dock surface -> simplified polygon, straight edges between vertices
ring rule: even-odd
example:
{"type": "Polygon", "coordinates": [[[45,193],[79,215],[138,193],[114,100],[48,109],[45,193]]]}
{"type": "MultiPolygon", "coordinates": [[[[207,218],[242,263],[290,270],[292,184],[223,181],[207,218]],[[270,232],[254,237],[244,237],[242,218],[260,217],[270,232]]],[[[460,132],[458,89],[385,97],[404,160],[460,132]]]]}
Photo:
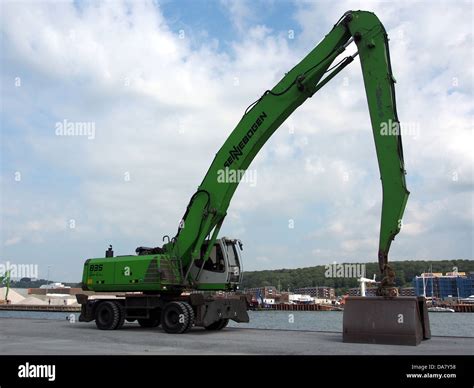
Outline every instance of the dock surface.
{"type": "Polygon", "coordinates": [[[242,354],[247,355],[434,355],[474,355],[474,338],[458,337],[434,337],[418,346],[373,345],[342,343],[342,333],[324,332],[275,330],[266,330],[229,327],[219,332],[212,332],[196,327],[188,333],[180,335],[167,334],[161,328],[145,329],[134,323],[126,323],[121,330],[111,331],[99,331],[93,322],[89,323],[39,319],[1,318],[0,323],[0,353],[6,355],[129,355],[137,354],[184,355],[242,354]]]}
{"type": "Polygon", "coordinates": [[[28,305],[10,304],[5,305],[0,305],[0,311],[31,311],[54,312],[81,312],[81,306],[67,305],[28,305]]]}

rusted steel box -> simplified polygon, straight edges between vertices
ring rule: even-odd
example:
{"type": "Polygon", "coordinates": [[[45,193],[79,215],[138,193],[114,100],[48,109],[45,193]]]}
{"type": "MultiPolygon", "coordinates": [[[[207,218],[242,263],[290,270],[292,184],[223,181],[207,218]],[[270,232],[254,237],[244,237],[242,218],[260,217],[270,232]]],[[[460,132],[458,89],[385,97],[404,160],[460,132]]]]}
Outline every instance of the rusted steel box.
{"type": "Polygon", "coordinates": [[[431,338],[429,319],[424,297],[399,297],[348,297],[345,302],[343,317],[343,342],[377,344],[410,345],[416,346],[423,340],[431,338]]]}

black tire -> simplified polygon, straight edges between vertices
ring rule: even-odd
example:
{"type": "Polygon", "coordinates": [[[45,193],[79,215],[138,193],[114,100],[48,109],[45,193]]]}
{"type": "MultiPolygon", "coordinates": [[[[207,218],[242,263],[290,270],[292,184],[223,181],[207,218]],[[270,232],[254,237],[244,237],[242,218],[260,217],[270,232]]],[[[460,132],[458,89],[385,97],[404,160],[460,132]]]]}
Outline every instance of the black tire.
{"type": "Polygon", "coordinates": [[[168,333],[173,334],[181,334],[185,332],[190,329],[191,316],[185,302],[170,302],[165,305],[162,313],[162,317],[161,321],[163,329],[168,333]]]}
{"type": "Polygon", "coordinates": [[[195,316],[194,311],[191,305],[187,302],[178,302],[180,303],[185,306],[185,307],[188,311],[189,315],[189,321],[188,326],[183,333],[187,332],[192,329],[192,328],[194,325],[195,316]]]}
{"type": "Polygon", "coordinates": [[[220,325],[218,330],[221,330],[225,328],[225,326],[226,328],[229,322],[229,319],[222,319],[222,321],[221,325],[220,325]]]}
{"type": "Polygon", "coordinates": [[[124,306],[121,303],[117,302],[111,302],[116,304],[119,310],[120,315],[118,324],[117,325],[114,330],[118,330],[122,328],[124,324],[126,314],[124,306]]]}
{"type": "Polygon", "coordinates": [[[103,330],[113,330],[117,328],[123,318],[123,314],[121,314],[121,310],[119,305],[115,302],[111,301],[103,301],[96,307],[95,314],[95,322],[98,329],[103,330]]]}
{"type": "Polygon", "coordinates": [[[229,319],[220,319],[210,325],[205,327],[206,330],[215,331],[221,330],[227,326],[229,321],[229,319]]]}
{"type": "Polygon", "coordinates": [[[136,321],[136,319],[130,318],[125,318],[126,321],[130,323],[132,323],[136,321]]]}
{"type": "Polygon", "coordinates": [[[148,318],[141,318],[137,319],[138,322],[141,327],[146,328],[151,328],[158,327],[161,323],[161,310],[157,309],[150,312],[150,317],[148,318]]]}

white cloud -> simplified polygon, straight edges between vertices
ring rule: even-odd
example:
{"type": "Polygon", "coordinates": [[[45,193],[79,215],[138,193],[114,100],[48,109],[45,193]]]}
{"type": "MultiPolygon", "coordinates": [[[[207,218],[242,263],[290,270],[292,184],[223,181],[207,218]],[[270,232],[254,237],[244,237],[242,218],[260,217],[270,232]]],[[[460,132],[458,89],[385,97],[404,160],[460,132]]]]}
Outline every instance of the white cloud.
{"type": "Polygon", "coordinates": [[[269,264],[271,261],[268,257],[264,256],[257,256],[256,259],[258,262],[266,264],[269,264]]]}
{"type": "Polygon", "coordinates": [[[254,14],[253,14],[250,1],[246,0],[220,0],[220,2],[228,11],[231,17],[232,22],[239,32],[244,33],[250,22],[254,21],[254,14]]]}
{"type": "Polygon", "coordinates": [[[17,236],[15,236],[5,240],[5,241],[4,245],[7,246],[18,244],[20,241],[21,243],[21,237],[17,236]]]}

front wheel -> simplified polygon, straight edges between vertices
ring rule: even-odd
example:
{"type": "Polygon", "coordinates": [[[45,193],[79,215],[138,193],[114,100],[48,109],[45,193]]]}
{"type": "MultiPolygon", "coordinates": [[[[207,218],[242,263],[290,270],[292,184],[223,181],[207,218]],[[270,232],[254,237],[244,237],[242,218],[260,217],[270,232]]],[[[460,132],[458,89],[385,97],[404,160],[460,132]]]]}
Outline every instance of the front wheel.
{"type": "Polygon", "coordinates": [[[114,330],[119,328],[123,325],[124,319],[123,308],[119,303],[112,301],[104,301],[99,303],[95,312],[95,322],[97,327],[101,330],[114,330]]]}

